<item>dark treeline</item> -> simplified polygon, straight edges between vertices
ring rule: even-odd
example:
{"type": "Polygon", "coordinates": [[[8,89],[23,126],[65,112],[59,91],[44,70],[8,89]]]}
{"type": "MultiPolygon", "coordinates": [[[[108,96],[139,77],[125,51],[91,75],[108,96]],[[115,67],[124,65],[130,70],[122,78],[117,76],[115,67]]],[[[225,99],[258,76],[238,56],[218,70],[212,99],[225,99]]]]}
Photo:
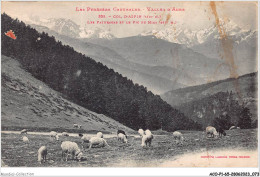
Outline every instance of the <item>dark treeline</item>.
{"type": "Polygon", "coordinates": [[[54,37],[50,37],[45,33],[39,33],[34,29],[21,22],[17,19],[15,20],[5,14],[1,14],[2,24],[2,32],[1,36],[2,40],[2,54],[19,60],[23,67],[35,77],[48,85],[55,90],[60,92],[68,99],[90,110],[107,115],[125,125],[134,129],[143,128],[147,128],[154,130],[162,128],[163,130],[172,131],[179,129],[198,129],[201,127],[165,102],[158,96],[149,91],[144,87],[134,83],[125,77],[88,57],[77,52],[72,47],[63,45],[60,41],[56,41],[54,37]],[[13,30],[17,38],[16,40],[4,35],[8,30],[13,30]]]}
{"type": "Polygon", "coordinates": [[[210,125],[216,126],[220,126],[225,129],[229,129],[233,125],[238,126],[242,128],[254,128],[255,124],[252,120],[252,115],[250,112],[249,108],[245,107],[244,104],[239,104],[239,101],[236,95],[232,92],[219,92],[213,95],[203,98],[199,100],[189,102],[181,105],[179,109],[185,113],[185,115],[202,125],[203,129],[207,126],[210,125]]]}

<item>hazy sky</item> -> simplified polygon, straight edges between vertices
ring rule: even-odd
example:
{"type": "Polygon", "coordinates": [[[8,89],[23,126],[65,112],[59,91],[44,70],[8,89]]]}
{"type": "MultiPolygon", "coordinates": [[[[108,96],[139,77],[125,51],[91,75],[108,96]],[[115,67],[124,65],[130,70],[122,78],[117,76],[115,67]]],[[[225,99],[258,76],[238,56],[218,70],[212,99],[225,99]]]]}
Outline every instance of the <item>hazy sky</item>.
{"type": "MultiPolygon", "coordinates": [[[[167,27],[174,28],[174,25],[169,24],[165,25],[125,25],[127,24],[119,25],[107,25],[87,24],[86,21],[100,20],[97,15],[106,15],[106,17],[116,15],[154,15],[161,15],[163,21],[168,17],[170,21],[176,21],[178,25],[192,30],[203,29],[208,27],[213,24],[215,20],[210,8],[209,2],[189,2],[178,2],[2,2],[2,11],[13,17],[23,20],[35,19],[62,18],[71,19],[79,25],[91,29],[97,27],[103,29],[109,30],[118,37],[130,36],[140,34],[141,32],[148,31],[155,29],[162,29],[167,27]],[[185,11],[175,12],[177,11],[169,12],[148,12],[146,7],[159,8],[167,8],[172,7],[185,9],[185,11]],[[77,12],[75,7],[84,8],[90,7],[93,8],[111,8],[112,12],[77,12]],[[113,11],[113,7],[122,8],[140,8],[141,12],[117,12],[113,11]]],[[[223,19],[229,19],[244,29],[253,29],[257,28],[257,2],[216,2],[218,15],[223,19]]],[[[104,21],[117,21],[118,19],[108,18],[105,18],[104,21]]],[[[159,19],[153,19],[153,21],[159,21],[159,19]]],[[[119,19],[120,20],[127,20],[125,19],[119,19]]]]}

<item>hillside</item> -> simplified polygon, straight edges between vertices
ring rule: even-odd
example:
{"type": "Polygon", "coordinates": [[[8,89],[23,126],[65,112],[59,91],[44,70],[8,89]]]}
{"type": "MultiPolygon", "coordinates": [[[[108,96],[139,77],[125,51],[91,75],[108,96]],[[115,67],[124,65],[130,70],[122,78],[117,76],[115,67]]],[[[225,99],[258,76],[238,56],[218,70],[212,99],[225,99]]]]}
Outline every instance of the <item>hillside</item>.
{"type": "Polygon", "coordinates": [[[153,67],[146,65],[141,64],[132,62],[128,60],[121,55],[118,54],[117,51],[113,50],[108,47],[103,46],[89,42],[85,42],[85,40],[81,40],[57,33],[57,32],[43,26],[32,24],[29,26],[31,26],[40,32],[44,32],[54,36],[58,40],[67,45],[72,46],[75,50],[92,58],[96,61],[100,62],[110,68],[126,77],[130,79],[135,83],[145,86],[149,90],[156,94],[160,94],[170,90],[176,89],[184,87],[184,85],[178,82],[172,74],[174,72],[180,73],[179,69],[174,69],[170,67],[165,66],[164,68],[159,67],[153,67]]]}
{"type": "Polygon", "coordinates": [[[1,121],[2,129],[15,130],[19,130],[23,128],[27,128],[30,130],[44,131],[55,130],[60,131],[64,130],[69,131],[96,132],[94,131],[115,132],[118,128],[123,129],[129,132],[133,131],[133,130],[106,116],[88,110],[65,99],[61,94],[55,91],[42,82],[36,79],[29,73],[23,69],[17,60],[1,55],[1,67],[2,83],[1,87],[2,93],[2,113],[1,121]],[[74,123],[82,125],[82,129],[80,130],[73,128],[74,123]]]}
{"type": "MultiPolygon", "coordinates": [[[[178,83],[189,86],[202,84],[213,78],[216,80],[222,79],[228,77],[229,75],[227,68],[225,67],[220,68],[221,72],[220,71],[218,75],[214,75],[214,72],[217,66],[222,63],[221,58],[210,58],[203,55],[188,48],[183,45],[169,42],[152,36],[134,36],[130,37],[122,38],[117,38],[109,40],[105,39],[85,39],[86,42],[90,42],[95,44],[109,48],[115,51],[120,55],[126,59],[131,62],[136,63],[143,65],[148,65],[151,67],[156,67],[161,68],[160,73],[160,77],[166,78],[172,80],[176,80],[178,83]],[[163,69],[164,67],[171,68],[170,76],[168,70],[163,69]]],[[[154,74],[158,74],[155,71],[154,74]]],[[[150,70],[151,72],[154,70],[150,70]]]]}
{"type": "Polygon", "coordinates": [[[179,109],[188,117],[199,123],[204,126],[211,124],[214,118],[227,113],[231,118],[233,124],[237,124],[240,112],[244,107],[249,108],[250,112],[252,115],[252,123],[254,124],[257,119],[257,106],[258,102],[257,97],[257,73],[252,73],[245,75],[241,76],[237,79],[228,79],[197,86],[174,90],[161,95],[162,99],[163,99],[173,106],[177,107],[179,109]],[[236,91],[239,90],[239,92],[236,91]]]}
{"type": "Polygon", "coordinates": [[[234,93],[230,92],[218,92],[218,93],[196,100],[185,103],[177,107],[180,110],[185,113],[186,116],[197,122],[204,127],[211,125],[215,126],[214,125],[214,119],[221,117],[227,121],[225,125],[227,129],[233,125],[237,126],[241,126],[239,122],[240,117],[242,116],[244,111],[248,108],[250,113],[249,116],[251,119],[251,124],[252,129],[257,127],[257,118],[258,120],[257,111],[257,101],[253,99],[248,100],[243,103],[245,104],[240,104],[234,93]]]}
{"type": "Polygon", "coordinates": [[[257,89],[257,73],[250,73],[252,74],[248,74],[241,76],[237,79],[227,79],[214,82],[207,84],[200,85],[196,86],[188,87],[167,92],[161,95],[162,99],[169,103],[170,105],[175,106],[181,105],[181,104],[200,99],[204,97],[209,96],[215,94],[219,92],[230,92],[237,93],[237,89],[239,90],[239,94],[242,99],[253,98],[251,99],[256,99],[257,89]]]}
{"type": "Polygon", "coordinates": [[[26,25],[18,20],[14,20],[5,14],[2,14],[2,22],[6,25],[2,25],[2,31],[6,32],[12,29],[17,37],[15,40],[2,33],[2,54],[11,57],[16,58],[21,63],[22,67],[36,78],[44,82],[51,88],[61,93],[69,100],[90,110],[107,116],[133,129],[146,128],[153,130],[160,129],[171,131],[178,129],[196,129],[200,127],[185,116],[179,111],[173,108],[158,96],[149,91],[143,86],[133,83],[132,81],[111,69],[108,68],[101,63],[98,63],[89,57],[77,52],[70,46],[65,46],[59,41],[57,42],[54,37],[50,37],[45,33],[40,33],[26,25]]]}

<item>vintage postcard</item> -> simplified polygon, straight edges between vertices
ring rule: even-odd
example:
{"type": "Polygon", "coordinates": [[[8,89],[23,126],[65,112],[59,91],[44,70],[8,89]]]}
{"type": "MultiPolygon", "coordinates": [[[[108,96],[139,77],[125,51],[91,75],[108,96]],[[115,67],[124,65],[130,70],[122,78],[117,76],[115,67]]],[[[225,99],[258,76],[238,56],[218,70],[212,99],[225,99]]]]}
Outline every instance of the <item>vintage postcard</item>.
{"type": "MultiPolygon", "coordinates": [[[[180,1],[117,1],[83,1],[1,1],[1,166],[4,170],[13,167],[161,167],[187,167],[191,168],[202,167],[258,167],[258,13],[258,2],[205,1],[200,2],[180,1]]],[[[241,173],[229,171],[227,175],[240,176],[259,176],[258,170],[241,173]]],[[[218,176],[225,173],[217,170],[212,172],[211,176],[218,176]]],[[[2,175],[9,175],[3,171],[2,175]]]]}

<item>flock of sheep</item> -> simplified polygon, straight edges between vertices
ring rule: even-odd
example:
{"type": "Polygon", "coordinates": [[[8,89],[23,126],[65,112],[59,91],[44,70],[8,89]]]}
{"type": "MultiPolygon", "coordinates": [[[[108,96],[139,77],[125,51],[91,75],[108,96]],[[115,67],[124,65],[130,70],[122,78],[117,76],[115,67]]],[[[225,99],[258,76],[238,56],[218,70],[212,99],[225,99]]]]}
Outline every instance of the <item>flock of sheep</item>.
{"type": "MultiPolygon", "coordinates": [[[[77,143],[69,141],[63,141],[61,144],[62,155],[62,159],[68,160],[68,156],[71,155],[72,159],[77,159],[75,160],[81,161],[83,153],[82,152],[79,147],[77,143]]],[[[82,144],[85,143],[89,143],[89,149],[90,149],[94,146],[102,147],[109,146],[105,139],[104,140],[102,132],[98,132],[96,136],[94,137],[90,137],[90,136],[79,133],[79,137],[81,137],[82,144]]],[[[138,132],[141,138],[141,146],[144,147],[150,147],[152,143],[152,141],[154,137],[151,131],[147,129],[148,130],[139,129],[138,132]]],[[[215,127],[209,126],[208,126],[205,131],[206,135],[207,138],[212,137],[210,138],[220,137],[223,135],[225,136],[226,134],[224,130],[220,128],[216,129],[215,127]]],[[[47,151],[47,147],[45,146],[41,146],[38,151],[38,162],[41,163],[46,161],[47,151]]],[[[117,140],[123,143],[128,143],[127,138],[126,132],[122,130],[118,130],[117,133],[117,140]]],[[[180,132],[177,131],[173,132],[173,137],[177,142],[182,144],[184,140],[183,134],[180,132]]],[[[54,140],[59,140],[59,136],[57,132],[53,131],[52,130],[49,134],[51,138],[54,138],[54,140]]],[[[22,139],[24,143],[29,143],[29,139],[25,136],[24,135],[22,139]]],[[[65,136],[69,136],[68,132],[64,132],[60,135],[65,136]]],[[[232,126],[229,130],[236,129],[241,129],[238,127],[232,126]]],[[[27,130],[25,129],[20,132],[22,134],[27,134],[27,130]]]]}
{"type": "MultiPolygon", "coordinates": [[[[71,159],[75,159],[76,157],[76,160],[81,161],[83,153],[82,152],[79,147],[77,143],[69,141],[63,141],[61,144],[62,155],[62,159],[68,160],[69,155],[71,155],[71,159]]],[[[89,149],[96,145],[100,147],[109,146],[105,139],[104,140],[102,132],[98,132],[96,136],[94,137],[90,137],[90,136],[79,133],[80,138],[81,136],[82,143],[89,143],[89,149]]],[[[47,147],[45,146],[41,146],[38,151],[38,162],[41,163],[46,161],[47,151],[47,147]]],[[[118,141],[123,141],[121,142],[127,143],[127,137],[124,131],[120,130],[118,130],[118,135],[117,137],[118,141]]],[[[57,132],[53,131],[49,132],[49,136],[55,140],[59,141],[59,136],[57,132]]],[[[25,136],[24,135],[22,139],[24,143],[29,143],[29,139],[25,136]]],[[[19,133],[23,134],[27,134],[27,131],[28,130],[24,129],[19,133]]],[[[69,136],[68,132],[64,132],[60,135],[65,136],[69,136]]]]}

